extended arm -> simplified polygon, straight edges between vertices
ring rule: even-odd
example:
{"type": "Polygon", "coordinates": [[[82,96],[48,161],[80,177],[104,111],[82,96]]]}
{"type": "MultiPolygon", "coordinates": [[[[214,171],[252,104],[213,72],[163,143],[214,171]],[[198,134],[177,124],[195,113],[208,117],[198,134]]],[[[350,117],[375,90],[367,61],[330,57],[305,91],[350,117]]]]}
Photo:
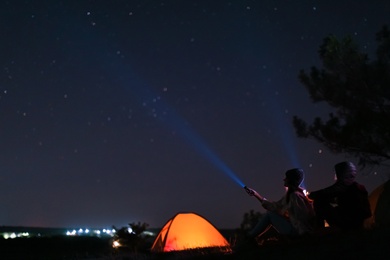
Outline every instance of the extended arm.
{"type": "Polygon", "coordinates": [[[262,202],[266,199],[258,193],[258,192],[253,189],[246,187],[245,188],[246,192],[251,196],[253,196],[259,200],[261,204],[262,203],[264,203],[262,202]]]}

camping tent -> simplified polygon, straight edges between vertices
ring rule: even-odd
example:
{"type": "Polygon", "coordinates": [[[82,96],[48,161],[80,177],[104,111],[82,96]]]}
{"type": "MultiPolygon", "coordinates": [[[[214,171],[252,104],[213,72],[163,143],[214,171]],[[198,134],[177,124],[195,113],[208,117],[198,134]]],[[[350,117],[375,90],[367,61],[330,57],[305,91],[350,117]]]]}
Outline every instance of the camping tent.
{"type": "Polygon", "coordinates": [[[380,185],[375,189],[371,193],[369,196],[369,200],[371,208],[372,216],[365,221],[365,227],[368,228],[377,227],[381,227],[381,228],[385,227],[390,228],[390,179],[384,183],[380,185]]]}
{"type": "Polygon", "coordinates": [[[160,231],[153,244],[151,250],[153,252],[164,252],[186,250],[192,249],[217,247],[221,248],[231,248],[228,242],[212,224],[202,217],[194,213],[178,213],[168,221],[160,231]]]}

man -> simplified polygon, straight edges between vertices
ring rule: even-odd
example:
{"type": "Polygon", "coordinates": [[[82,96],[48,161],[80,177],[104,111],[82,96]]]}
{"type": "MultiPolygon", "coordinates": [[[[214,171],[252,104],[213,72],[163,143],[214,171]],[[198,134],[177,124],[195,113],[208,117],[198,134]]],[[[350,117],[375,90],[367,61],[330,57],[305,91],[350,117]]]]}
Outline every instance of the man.
{"type": "Polygon", "coordinates": [[[309,198],[313,200],[315,212],[316,212],[317,224],[320,228],[324,226],[324,219],[331,227],[335,227],[346,230],[362,228],[365,219],[371,216],[371,212],[368,197],[368,193],[365,187],[355,181],[357,171],[355,165],[351,162],[340,162],[334,166],[337,179],[333,185],[310,193],[309,198]]]}

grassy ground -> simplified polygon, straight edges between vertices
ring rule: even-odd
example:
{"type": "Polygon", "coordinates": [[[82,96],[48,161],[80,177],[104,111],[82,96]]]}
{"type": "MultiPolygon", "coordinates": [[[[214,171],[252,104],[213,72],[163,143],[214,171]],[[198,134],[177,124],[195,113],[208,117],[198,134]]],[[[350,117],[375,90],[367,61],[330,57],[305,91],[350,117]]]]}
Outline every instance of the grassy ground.
{"type": "Polygon", "coordinates": [[[235,251],[228,253],[221,253],[214,250],[207,250],[203,249],[180,252],[175,252],[160,254],[152,254],[146,250],[136,253],[132,253],[124,249],[120,250],[112,250],[108,239],[102,239],[91,237],[64,237],[16,239],[0,240],[0,259],[115,259],[119,260],[130,259],[143,259],[147,260],[156,259],[220,259],[224,260],[241,259],[280,259],[284,258],[291,259],[304,259],[319,260],[323,259],[332,260],[341,259],[345,260],[350,259],[390,259],[390,230],[373,230],[371,231],[365,231],[341,233],[342,232],[332,233],[320,234],[293,240],[281,240],[270,239],[263,241],[262,245],[254,244],[247,244],[242,247],[240,251],[235,251]]]}
{"type": "Polygon", "coordinates": [[[383,230],[375,230],[371,231],[365,231],[341,233],[341,232],[325,234],[320,234],[289,241],[269,243],[259,247],[252,247],[252,249],[241,251],[231,255],[231,259],[257,259],[261,258],[266,259],[280,259],[284,258],[293,259],[307,259],[318,260],[325,259],[329,260],[344,259],[390,259],[390,232],[383,230]]]}
{"type": "Polygon", "coordinates": [[[111,248],[108,239],[103,239],[95,237],[77,237],[55,236],[53,237],[39,237],[27,238],[5,239],[0,239],[0,259],[29,259],[33,260],[56,259],[98,259],[102,257],[111,255],[111,248]]]}

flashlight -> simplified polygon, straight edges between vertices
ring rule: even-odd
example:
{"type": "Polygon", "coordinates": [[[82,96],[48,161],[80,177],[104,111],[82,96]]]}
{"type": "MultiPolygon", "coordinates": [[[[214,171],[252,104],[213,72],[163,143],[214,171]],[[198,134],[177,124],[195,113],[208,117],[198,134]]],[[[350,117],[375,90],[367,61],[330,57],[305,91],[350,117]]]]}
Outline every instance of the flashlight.
{"type": "Polygon", "coordinates": [[[244,186],[245,191],[250,195],[253,196],[254,195],[254,191],[250,189],[246,186],[244,186]]]}

